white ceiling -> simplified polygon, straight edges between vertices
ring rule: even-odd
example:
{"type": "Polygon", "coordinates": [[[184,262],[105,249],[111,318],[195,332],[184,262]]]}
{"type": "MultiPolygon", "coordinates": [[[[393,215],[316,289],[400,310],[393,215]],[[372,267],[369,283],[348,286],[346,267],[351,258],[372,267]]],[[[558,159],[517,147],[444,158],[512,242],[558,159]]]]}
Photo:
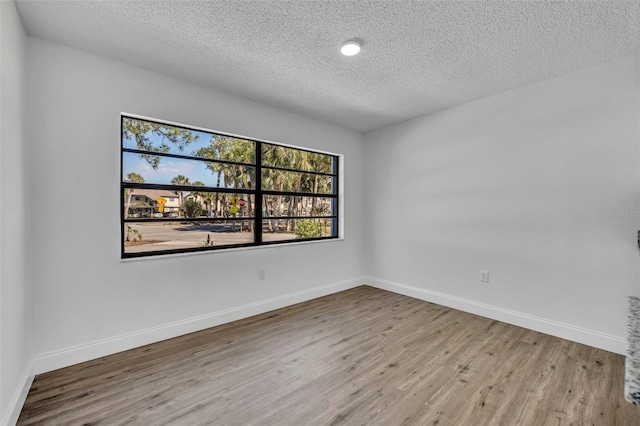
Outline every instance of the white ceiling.
{"type": "Polygon", "coordinates": [[[638,48],[640,1],[348,1],[45,1],[17,0],[18,8],[29,34],[102,55],[356,130],[367,131],[626,55],[638,48]],[[338,53],[341,42],[354,37],[362,38],[364,45],[360,55],[348,58],[338,53]]]}

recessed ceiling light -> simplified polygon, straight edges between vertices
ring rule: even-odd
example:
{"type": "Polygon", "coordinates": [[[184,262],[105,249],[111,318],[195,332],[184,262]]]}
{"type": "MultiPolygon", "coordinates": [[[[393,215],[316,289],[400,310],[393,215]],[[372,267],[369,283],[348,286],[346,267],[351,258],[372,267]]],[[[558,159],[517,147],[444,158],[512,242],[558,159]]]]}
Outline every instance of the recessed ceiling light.
{"type": "Polygon", "coordinates": [[[341,48],[341,53],[346,56],[352,56],[356,55],[360,52],[361,48],[361,42],[358,40],[349,40],[344,43],[341,48]]]}

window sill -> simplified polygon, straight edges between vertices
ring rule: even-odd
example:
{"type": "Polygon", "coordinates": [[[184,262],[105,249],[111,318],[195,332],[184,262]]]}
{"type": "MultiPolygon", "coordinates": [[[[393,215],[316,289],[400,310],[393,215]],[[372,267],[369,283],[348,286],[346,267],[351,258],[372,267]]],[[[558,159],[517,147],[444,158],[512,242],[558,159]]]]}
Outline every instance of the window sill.
{"type": "Polygon", "coordinates": [[[284,244],[273,244],[253,246],[229,248],[226,249],[222,248],[214,250],[167,254],[159,254],[156,256],[144,256],[128,258],[121,258],[119,263],[125,263],[141,261],[154,261],[191,256],[200,256],[224,253],[259,250],[270,249],[282,249],[287,247],[314,244],[324,244],[344,241],[344,237],[340,237],[323,240],[302,241],[296,242],[292,242],[284,244]]]}

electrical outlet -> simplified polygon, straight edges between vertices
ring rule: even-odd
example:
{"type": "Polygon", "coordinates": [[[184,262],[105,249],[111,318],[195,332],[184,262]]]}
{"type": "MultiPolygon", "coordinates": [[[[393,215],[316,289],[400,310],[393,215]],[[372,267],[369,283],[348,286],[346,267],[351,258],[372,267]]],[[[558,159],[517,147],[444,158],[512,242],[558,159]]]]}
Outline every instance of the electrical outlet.
{"type": "Polygon", "coordinates": [[[480,271],[480,281],[486,283],[490,282],[489,281],[489,271],[485,271],[484,270],[480,271]]]}
{"type": "Polygon", "coordinates": [[[259,269],[258,274],[260,280],[264,280],[266,277],[265,269],[259,269]]]}

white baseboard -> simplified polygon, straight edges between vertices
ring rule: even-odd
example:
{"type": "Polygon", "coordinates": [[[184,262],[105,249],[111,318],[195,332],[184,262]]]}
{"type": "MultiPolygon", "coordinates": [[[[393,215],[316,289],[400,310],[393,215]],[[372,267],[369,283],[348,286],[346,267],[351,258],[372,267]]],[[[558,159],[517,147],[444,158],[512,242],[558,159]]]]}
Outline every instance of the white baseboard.
{"type": "Polygon", "coordinates": [[[32,358],[24,372],[19,382],[23,385],[15,391],[11,399],[6,413],[3,419],[0,419],[0,424],[6,426],[15,426],[18,419],[27,396],[34,378],[34,361],[32,358]]]}
{"type": "Polygon", "coordinates": [[[358,277],[352,279],[291,293],[265,300],[236,307],[221,311],[134,332],[60,350],[39,355],[35,360],[35,374],[39,374],[138,347],[234,321],[288,306],[359,286],[365,284],[365,277],[358,277]]]}
{"type": "Polygon", "coordinates": [[[489,318],[580,343],[619,354],[626,355],[627,341],[625,337],[616,336],[523,313],[497,307],[437,292],[373,277],[367,277],[367,284],[374,287],[430,302],[489,318]]]}

